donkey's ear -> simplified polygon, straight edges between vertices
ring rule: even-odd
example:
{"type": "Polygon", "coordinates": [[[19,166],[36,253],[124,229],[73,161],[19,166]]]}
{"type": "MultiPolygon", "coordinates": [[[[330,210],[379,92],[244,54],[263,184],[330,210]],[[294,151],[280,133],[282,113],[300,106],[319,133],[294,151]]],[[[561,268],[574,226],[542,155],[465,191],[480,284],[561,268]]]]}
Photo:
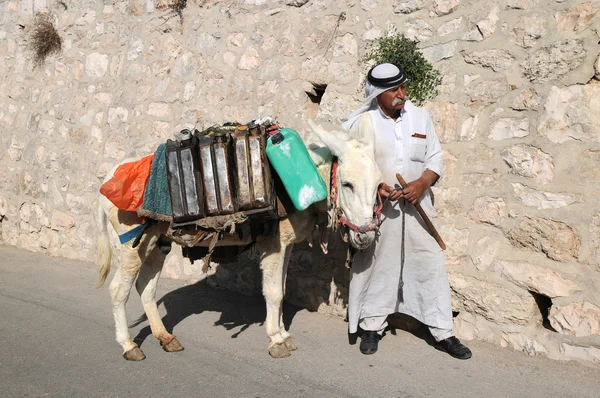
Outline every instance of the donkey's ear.
{"type": "Polygon", "coordinates": [[[311,119],[307,119],[308,123],[314,132],[319,138],[329,149],[334,156],[339,157],[344,153],[345,153],[348,147],[348,138],[344,135],[338,134],[334,134],[327,131],[320,126],[314,123],[311,119]]]}
{"type": "Polygon", "coordinates": [[[356,139],[356,140],[369,146],[373,146],[374,144],[375,131],[373,125],[371,116],[369,112],[365,112],[360,118],[358,128],[351,129],[350,133],[350,137],[356,139]]]}

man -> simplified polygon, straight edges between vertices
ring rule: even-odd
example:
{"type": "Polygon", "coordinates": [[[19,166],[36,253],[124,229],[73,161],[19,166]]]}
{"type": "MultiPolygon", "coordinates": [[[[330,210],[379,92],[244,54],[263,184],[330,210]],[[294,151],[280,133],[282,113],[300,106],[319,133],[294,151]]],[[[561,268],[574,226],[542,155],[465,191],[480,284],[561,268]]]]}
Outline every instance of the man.
{"type": "Polygon", "coordinates": [[[406,77],[402,69],[392,64],[379,64],[368,72],[366,90],[367,98],[361,107],[347,118],[342,126],[352,134],[357,134],[359,118],[367,112],[371,115],[375,137],[365,137],[374,143],[376,161],[386,183],[393,184],[396,180],[396,173],[400,173],[410,185],[404,189],[394,189],[384,182],[378,192],[385,199],[379,238],[369,248],[356,254],[351,272],[348,313],[349,333],[356,333],[359,326],[363,331],[360,349],[363,354],[374,354],[377,350],[379,341],[387,325],[386,319],[388,315],[398,312],[409,315],[426,325],[437,342],[436,347],[459,359],[471,358],[471,351],[454,336],[452,329],[452,315],[449,284],[444,264],[443,252],[428,230],[412,204],[420,203],[435,225],[437,216],[433,205],[430,187],[442,176],[442,151],[429,114],[406,99],[406,77]]]}

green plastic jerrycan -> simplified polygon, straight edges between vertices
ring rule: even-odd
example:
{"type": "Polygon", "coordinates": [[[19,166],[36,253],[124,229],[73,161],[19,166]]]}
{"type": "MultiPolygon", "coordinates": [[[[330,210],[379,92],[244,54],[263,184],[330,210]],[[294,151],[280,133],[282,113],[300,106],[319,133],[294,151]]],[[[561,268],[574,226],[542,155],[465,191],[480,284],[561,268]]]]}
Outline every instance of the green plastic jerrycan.
{"type": "Polygon", "coordinates": [[[289,196],[297,210],[304,210],[314,203],[326,199],[328,194],[326,186],[309,154],[307,149],[300,136],[296,131],[288,128],[284,128],[269,138],[267,144],[266,152],[268,159],[280,178],[289,196]]]}

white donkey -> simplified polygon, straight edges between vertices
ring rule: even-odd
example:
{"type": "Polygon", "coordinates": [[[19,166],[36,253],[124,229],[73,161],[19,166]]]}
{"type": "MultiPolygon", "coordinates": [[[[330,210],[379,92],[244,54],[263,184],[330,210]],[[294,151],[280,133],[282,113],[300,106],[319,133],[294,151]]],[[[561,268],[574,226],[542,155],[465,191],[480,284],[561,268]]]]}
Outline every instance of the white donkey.
{"type": "MultiPolygon", "coordinates": [[[[338,158],[339,165],[337,173],[338,203],[346,223],[355,227],[349,233],[350,243],[358,250],[364,249],[374,241],[377,231],[365,226],[372,226],[374,221],[374,207],[378,185],[381,181],[381,175],[374,159],[374,150],[370,139],[373,135],[370,118],[367,113],[360,124],[358,132],[352,138],[346,134],[330,133],[310,121],[310,125],[331,153],[338,158]]],[[[157,242],[167,231],[168,223],[160,222],[149,227],[135,250],[130,242],[122,246],[119,266],[110,285],[110,292],[116,329],[116,339],[123,349],[126,360],[142,360],[146,356],[131,338],[126,317],[126,305],[134,280],[150,325],[153,336],[159,340],[164,350],[168,352],[180,351],[184,349],[175,336],[167,331],[159,314],[155,297],[156,286],[162,269],[165,256],[158,248],[157,242]]],[[[292,214],[288,218],[281,220],[278,233],[274,236],[263,239],[255,244],[260,256],[263,275],[263,292],[266,302],[266,330],[270,340],[268,349],[271,356],[277,358],[287,357],[296,347],[282,320],[282,303],[285,289],[287,268],[294,244],[305,240],[313,230],[316,223],[315,205],[306,210],[292,214]]],[[[111,223],[117,234],[121,234],[142,223],[135,213],[119,210],[106,198],[100,194],[99,211],[101,229],[98,240],[100,275],[99,287],[104,283],[110,271],[111,251],[108,237],[107,220],[111,223]]],[[[250,239],[242,240],[232,235],[227,236],[218,242],[219,246],[248,245],[250,239]]],[[[106,180],[113,176],[110,172],[106,180]]]]}

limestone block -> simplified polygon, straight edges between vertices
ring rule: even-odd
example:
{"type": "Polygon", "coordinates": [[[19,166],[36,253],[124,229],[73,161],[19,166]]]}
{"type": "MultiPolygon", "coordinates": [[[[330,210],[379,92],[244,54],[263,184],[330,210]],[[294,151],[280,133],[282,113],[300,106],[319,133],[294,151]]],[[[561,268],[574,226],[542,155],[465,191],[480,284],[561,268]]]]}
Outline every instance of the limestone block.
{"type": "Polygon", "coordinates": [[[507,85],[505,80],[482,80],[484,81],[475,82],[466,87],[466,92],[470,99],[469,106],[477,108],[482,106],[486,106],[496,102],[509,91],[508,83],[507,85]]]}
{"type": "Polygon", "coordinates": [[[484,223],[496,226],[502,225],[508,216],[508,210],[505,201],[501,198],[495,198],[487,196],[476,198],[469,212],[469,218],[470,220],[484,223]]]}
{"type": "Polygon", "coordinates": [[[425,107],[429,113],[434,124],[440,142],[445,143],[457,141],[457,128],[458,108],[458,104],[449,102],[428,102],[425,107]]]}
{"type": "Polygon", "coordinates": [[[426,0],[393,0],[393,9],[395,13],[408,14],[417,11],[421,9],[425,6],[426,0]]]}
{"type": "Polygon", "coordinates": [[[11,143],[10,146],[7,151],[8,154],[10,159],[15,162],[21,160],[22,155],[24,150],[26,146],[26,142],[24,141],[19,140],[14,137],[11,139],[11,143]]]}
{"type": "Polygon", "coordinates": [[[86,74],[91,77],[102,77],[105,75],[108,68],[108,55],[94,52],[90,54],[86,57],[86,62],[85,66],[86,74]]]}
{"type": "Polygon", "coordinates": [[[542,47],[525,60],[521,65],[524,75],[531,81],[537,83],[558,79],[581,65],[585,59],[587,53],[583,45],[583,41],[576,39],[567,39],[542,47]]]}
{"type": "Polygon", "coordinates": [[[574,232],[572,228],[563,222],[537,217],[529,217],[525,216],[520,220],[518,224],[508,231],[507,237],[514,246],[525,249],[543,253],[549,258],[556,261],[563,262],[577,261],[579,259],[580,239],[574,232]]]}
{"type": "Polygon", "coordinates": [[[383,36],[383,32],[377,22],[373,19],[368,19],[365,23],[365,27],[363,35],[361,37],[363,41],[368,41],[377,39],[383,36]]]}
{"type": "Polygon", "coordinates": [[[120,128],[123,124],[127,122],[129,113],[127,109],[122,107],[116,107],[114,108],[109,108],[107,122],[111,128],[120,128]]]}
{"type": "Polygon", "coordinates": [[[437,68],[442,75],[442,80],[439,86],[438,85],[438,90],[440,95],[445,95],[450,96],[455,91],[456,85],[457,74],[452,65],[441,65],[437,68]]]}
{"type": "Polygon", "coordinates": [[[144,8],[142,4],[141,5],[141,0],[129,0],[129,6],[128,8],[131,15],[138,16],[144,14],[144,8]]]}
{"type": "Polygon", "coordinates": [[[449,14],[456,10],[460,4],[460,0],[434,0],[430,10],[430,16],[432,17],[437,16],[441,16],[449,14]]]}
{"type": "Polygon", "coordinates": [[[202,32],[198,37],[196,41],[196,47],[200,54],[206,57],[212,55],[215,49],[218,40],[215,36],[208,33],[202,32]]]}
{"type": "Polygon", "coordinates": [[[327,90],[324,95],[320,104],[319,111],[317,118],[318,121],[328,121],[334,123],[338,123],[358,107],[361,102],[353,95],[342,94],[327,90]]]}
{"type": "Polygon", "coordinates": [[[462,197],[460,188],[456,187],[442,188],[432,187],[435,199],[435,206],[438,211],[438,216],[444,218],[453,216],[459,214],[461,210],[461,203],[462,197]]]}
{"type": "Polygon", "coordinates": [[[289,57],[293,57],[297,56],[299,51],[297,44],[297,33],[292,24],[290,24],[287,29],[285,29],[279,38],[280,40],[280,46],[279,50],[280,54],[289,57]]]}
{"type": "Polygon", "coordinates": [[[500,274],[506,280],[526,290],[533,291],[551,298],[562,297],[566,297],[577,291],[581,290],[579,286],[574,282],[564,278],[558,273],[549,269],[529,263],[521,262],[513,262],[497,260],[493,262],[490,268],[493,272],[500,274]]]}
{"type": "Polygon", "coordinates": [[[249,47],[244,53],[241,57],[237,67],[242,70],[249,70],[257,68],[261,62],[260,56],[257,50],[253,47],[249,47]]]}
{"type": "Polygon", "coordinates": [[[51,226],[52,230],[59,231],[65,231],[70,229],[75,226],[75,221],[74,217],[66,213],[59,210],[53,209],[51,216],[51,226]]]}
{"type": "Polygon", "coordinates": [[[127,60],[130,61],[137,59],[142,53],[144,50],[144,43],[143,39],[134,37],[129,44],[129,47],[127,53],[127,60]]]}
{"type": "Polygon", "coordinates": [[[181,54],[182,50],[182,45],[181,40],[177,38],[172,35],[168,35],[162,43],[163,53],[167,55],[171,58],[176,58],[181,54]]]}
{"type": "Polygon", "coordinates": [[[518,294],[501,286],[477,279],[473,277],[449,271],[449,279],[452,292],[453,304],[453,309],[479,315],[492,322],[499,323],[511,323],[519,325],[525,325],[537,321],[541,321],[541,316],[533,296],[526,292],[518,294]]]}
{"type": "Polygon", "coordinates": [[[379,0],[361,0],[360,3],[361,8],[365,11],[370,11],[376,8],[379,4],[379,0]]]}
{"type": "Polygon", "coordinates": [[[421,51],[423,55],[428,62],[435,63],[441,61],[441,60],[450,58],[454,56],[456,52],[457,42],[456,40],[445,43],[439,44],[432,46],[424,48],[421,51]]]}
{"type": "Polygon", "coordinates": [[[592,7],[592,2],[588,1],[573,8],[564,11],[560,11],[555,14],[556,25],[559,32],[564,31],[579,31],[584,29],[592,18],[594,17],[598,10],[592,7]]]}
{"type": "Polygon", "coordinates": [[[512,70],[514,58],[509,51],[498,49],[486,49],[488,50],[469,52],[463,51],[465,62],[494,70],[495,72],[506,73],[512,70]]]}
{"type": "Polygon", "coordinates": [[[76,215],[89,214],[90,210],[87,203],[85,197],[81,196],[74,195],[70,193],[67,193],[65,199],[66,204],[71,212],[71,213],[76,215]]]}
{"type": "Polygon", "coordinates": [[[185,52],[177,58],[173,67],[172,71],[172,75],[178,77],[182,77],[187,76],[194,77],[203,72],[205,68],[207,63],[205,59],[197,56],[190,52],[185,52]]]}
{"type": "Polygon", "coordinates": [[[531,88],[527,88],[516,96],[511,103],[510,106],[513,110],[523,111],[524,110],[537,110],[539,107],[541,101],[540,97],[535,90],[531,88]]]}
{"type": "Polygon", "coordinates": [[[328,69],[329,73],[332,78],[331,82],[336,84],[343,85],[357,85],[359,76],[355,71],[355,67],[350,63],[345,61],[337,62],[334,61],[329,64],[328,69]]]}
{"type": "Polygon", "coordinates": [[[336,37],[333,43],[333,56],[335,57],[347,55],[352,56],[356,56],[358,53],[358,45],[354,35],[350,33],[348,33],[341,36],[336,37]]]}
{"type": "Polygon", "coordinates": [[[587,184],[595,184],[599,181],[600,171],[600,151],[596,150],[584,150],[578,160],[577,164],[574,169],[576,174],[580,179],[583,182],[587,184]]]}
{"type": "Polygon", "coordinates": [[[567,304],[563,306],[553,305],[550,309],[549,318],[551,326],[559,333],[579,337],[594,335],[600,335],[600,308],[597,306],[587,301],[567,304]]]}
{"type": "Polygon", "coordinates": [[[189,81],[185,84],[184,88],[184,92],[183,97],[185,101],[187,101],[191,100],[196,90],[196,83],[193,81],[189,81]]]}
{"type": "Polygon", "coordinates": [[[453,330],[455,334],[459,339],[468,341],[476,339],[491,342],[497,344],[494,331],[490,327],[488,322],[480,316],[474,315],[467,312],[460,312],[458,316],[454,320],[454,325],[453,330]]]}
{"type": "Polygon", "coordinates": [[[515,194],[525,205],[538,208],[536,209],[555,209],[565,207],[573,203],[582,201],[582,198],[577,195],[571,194],[563,194],[536,190],[519,183],[512,183],[513,190],[515,194]]]}
{"type": "Polygon", "coordinates": [[[404,26],[405,26],[404,35],[411,40],[419,42],[425,42],[429,40],[433,35],[433,27],[421,19],[411,21],[407,22],[404,26]]]}
{"type": "Polygon", "coordinates": [[[110,135],[107,139],[105,144],[104,151],[104,157],[110,158],[118,161],[124,158],[127,152],[126,150],[127,146],[125,140],[122,136],[118,135],[110,135]]]}
{"type": "Polygon", "coordinates": [[[501,347],[508,347],[518,351],[521,351],[531,356],[544,355],[544,356],[548,354],[548,351],[542,343],[523,333],[510,333],[502,332],[501,339],[501,347]]]}
{"type": "Polygon", "coordinates": [[[493,35],[496,29],[497,24],[499,20],[499,6],[495,5],[491,7],[491,8],[488,14],[483,19],[479,20],[476,24],[477,29],[481,35],[484,39],[489,37],[493,35]]]}
{"type": "Polygon", "coordinates": [[[545,19],[538,15],[533,15],[521,17],[511,32],[510,37],[511,41],[520,46],[526,48],[533,47],[539,39],[546,35],[548,32],[545,19]]]}
{"type": "MultiPolygon", "coordinates": [[[[171,108],[169,104],[161,102],[153,102],[148,105],[148,107],[147,114],[151,116],[160,117],[170,117],[171,113],[171,108]]],[[[109,112],[109,119],[110,117],[110,110],[109,112]]]]}
{"type": "Polygon", "coordinates": [[[237,57],[235,53],[228,51],[227,51],[223,53],[223,61],[226,65],[230,66],[234,66],[237,57]]]}
{"type": "Polygon", "coordinates": [[[105,5],[103,8],[103,17],[106,19],[111,18],[113,15],[114,17],[114,6],[112,5],[105,5]]]}
{"type": "Polygon", "coordinates": [[[596,364],[600,364],[600,349],[593,347],[585,347],[572,345],[565,343],[560,343],[560,351],[563,356],[570,359],[579,360],[587,362],[592,362],[596,364]]]}
{"type": "Polygon", "coordinates": [[[463,17],[459,17],[459,18],[454,19],[442,24],[437,30],[438,37],[439,36],[445,36],[452,33],[456,32],[462,29],[464,25],[463,21],[463,17]]]}
{"type": "Polygon", "coordinates": [[[594,266],[597,271],[600,271],[600,211],[594,214],[590,223],[589,232],[589,237],[590,255],[588,261],[588,263],[594,266]]]}
{"type": "Polygon", "coordinates": [[[446,244],[447,248],[445,252],[445,264],[450,268],[461,263],[461,261],[467,258],[468,253],[469,231],[466,229],[458,229],[454,224],[446,224],[437,229],[440,235],[446,244]]]}
{"type": "Polygon", "coordinates": [[[230,33],[227,37],[226,42],[228,46],[233,47],[243,48],[245,46],[247,39],[245,34],[243,33],[236,32],[234,33],[230,33]]]}
{"type": "Polygon", "coordinates": [[[461,158],[461,164],[463,161],[465,165],[469,165],[465,171],[467,173],[478,173],[485,172],[487,175],[493,171],[490,165],[490,160],[495,156],[495,151],[492,149],[484,145],[476,145],[474,146],[469,146],[468,151],[465,152],[461,158]]]}
{"type": "Polygon", "coordinates": [[[241,76],[234,79],[230,79],[227,92],[227,99],[236,103],[243,103],[249,100],[254,90],[253,91],[254,80],[249,76],[241,76]]]}
{"type": "Polygon", "coordinates": [[[525,177],[529,177],[540,183],[545,184],[551,182],[554,178],[554,165],[552,157],[535,147],[523,144],[517,144],[501,150],[501,156],[511,169],[511,172],[525,177]]]}
{"type": "Polygon", "coordinates": [[[258,100],[263,101],[276,97],[278,91],[280,86],[275,79],[270,81],[267,81],[261,85],[257,87],[257,92],[256,96],[258,100]]]}
{"type": "Polygon", "coordinates": [[[490,128],[490,133],[488,137],[490,139],[498,141],[513,138],[521,138],[529,135],[529,119],[526,117],[521,119],[511,118],[502,118],[495,121],[490,128]]]}
{"type": "Polygon", "coordinates": [[[477,241],[471,255],[471,259],[476,266],[478,270],[482,271],[486,271],[490,266],[495,258],[498,251],[500,247],[500,243],[498,238],[487,235],[477,241]]]}
{"type": "Polygon", "coordinates": [[[600,80],[600,57],[599,55],[594,64],[595,78],[598,80],[600,80]]]}
{"type": "Polygon", "coordinates": [[[441,181],[446,181],[450,179],[454,176],[455,171],[458,160],[452,153],[445,149],[442,149],[443,163],[443,170],[442,168],[443,180],[441,181]]]}
{"type": "Polygon", "coordinates": [[[576,85],[563,88],[551,87],[550,92],[544,105],[544,109],[538,129],[538,135],[545,136],[554,143],[561,143],[572,140],[598,142],[600,138],[600,134],[597,127],[600,123],[600,104],[597,100],[600,95],[600,83],[594,81],[586,85],[576,85]]]}

